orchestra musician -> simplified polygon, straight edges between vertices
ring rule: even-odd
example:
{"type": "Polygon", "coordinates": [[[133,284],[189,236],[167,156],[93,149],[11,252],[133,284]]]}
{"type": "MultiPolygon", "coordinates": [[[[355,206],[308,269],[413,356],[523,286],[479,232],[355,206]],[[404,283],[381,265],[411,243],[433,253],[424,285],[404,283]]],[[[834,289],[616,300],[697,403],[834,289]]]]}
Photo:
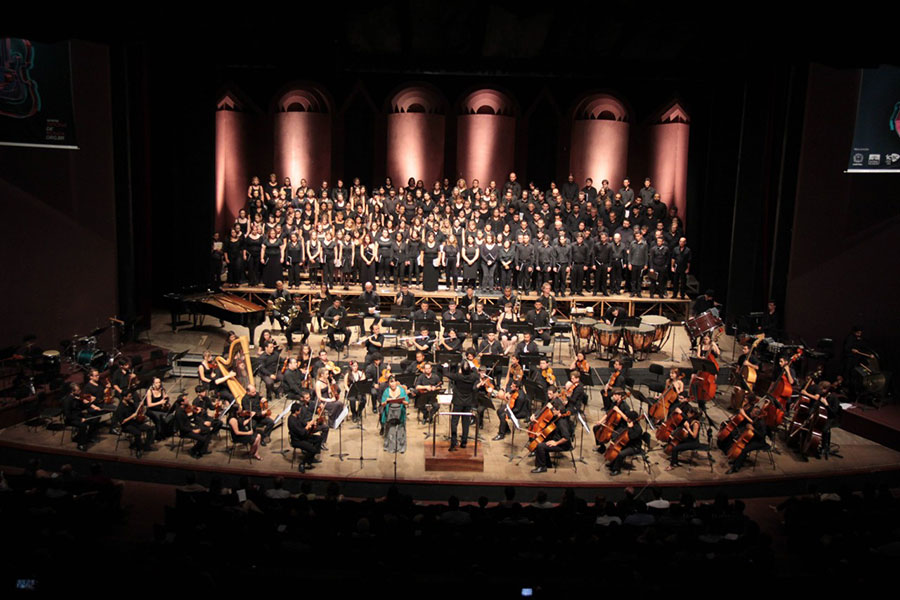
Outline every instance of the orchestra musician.
{"type": "Polygon", "coordinates": [[[569,380],[560,393],[566,397],[568,405],[574,413],[583,413],[588,401],[588,396],[581,382],[581,372],[577,370],[573,370],[569,372],[569,380]]]}
{"type": "Polygon", "coordinates": [[[590,367],[584,352],[578,351],[567,369],[570,371],[578,371],[582,374],[582,378],[586,378],[589,374],[590,367]]]}
{"type": "Polygon", "coordinates": [[[254,385],[250,384],[247,388],[245,396],[241,399],[241,405],[244,410],[251,412],[252,424],[254,429],[262,429],[261,445],[266,446],[270,439],[271,432],[275,425],[274,421],[271,417],[271,410],[263,410],[263,402],[266,400],[260,396],[254,385]]]}
{"type": "Polygon", "coordinates": [[[364,343],[366,350],[364,364],[367,365],[371,362],[374,355],[382,352],[385,341],[385,336],[381,332],[381,328],[380,323],[373,323],[370,331],[370,335],[359,342],[364,343]]]}
{"type": "MultiPolygon", "coordinates": [[[[363,381],[367,379],[367,373],[359,368],[359,363],[355,360],[350,360],[348,369],[343,378],[344,383],[347,393],[346,397],[351,411],[351,420],[356,423],[361,422],[366,402],[365,392],[354,391],[353,384],[363,381]]],[[[372,356],[379,356],[376,352],[372,356]]]]}
{"type": "Polygon", "coordinates": [[[440,352],[448,352],[459,353],[462,347],[462,340],[459,338],[456,330],[452,328],[448,330],[448,335],[439,337],[437,351],[440,352]]]}
{"type": "Polygon", "coordinates": [[[697,373],[693,376],[691,395],[696,398],[699,407],[701,412],[705,412],[706,402],[712,400],[715,396],[717,387],[716,380],[716,375],[719,369],[717,359],[721,353],[719,347],[709,332],[705,332],[701,338],[700,342],[695,349],[694,354],[697,357],[708,360],[712,363],[715,369],[714,373],[704,371],[697,373]]]}
{"type": "Polygon", "coordinates": [[[378,404],[380,400],[382,392],[388,381],[390,373],[390,365],[382,365],[384,358],[379,352],[378,354],[373,355],[371,363],[365,367],[366,379],[372,383],[372,387],[370,391],[371,399],[372,412],[377,414],[378,404]]]}
{"type": "Polygon", "coordinates": [[[247,444],[249,447],[249,451],[253,459],[262,460],[258,452],[260,446],[262,442],[262,436],[252,431],[253,411],[240,411],[235,403],[229,410],[227,414],[227,427],[234,443],[247,444]]]}
{"type": "Polygon", "coordinates": [[[504,349],[502,343],[496,339],[496,332],[488,330],[486,338],[482,340],[478,347],[477,355],[479,356],[486,354],[497,355],[503,353],[504,349]]]}
{"type": "MultiPolygon", "coordinates": [[[[547,391],[548,401],[547,405],[550,409],[555,419],[555,429],[541,442],[534,449],[535,465],[531,472],[537,474],[546,472],[551,463],[550,452],[562,452],[570,450],[572,446],[573,427],[567,412],[565,414],[566,406],[563,400],[557,396],[557,389],[552,385],[547,391]]],[[[538,415],[531,415],[531,422],[537,421],[538,415]]]]}
{"type": "Polygon", "coordinates": [[[426,403],[422,416],[422,422],[430,424],[438,409],[436,396],[433,392],[443,391],[442,379],[441,375],[435,372],[433,365],[427,361],[423,366],[414,383],[414,387],[417,394],[429,394],[430,402],[426,403]]]}
{"type": "Polygon", "coordinates": [[[275,281],[275,290],[269,296],[268,301],[275,307],[282,306],[282,311],[274,307],[268,317],[270,327],[277,321],[280,329],[284,327],[283,318],[283,311],[286,311],[291,301],[291,293],[285,288],[283,280],[275,281]]]}
{"type": "Polygon", "coordinates": [[[601,391],[601,395],[603,399],[604,410],[610,410],[613,403],[610,394],[611,390],[624,385],[625,381],[624,365],[623,361],[619,359],[614,359],[613,366],[609,378],[601,391]]]}
{"type": "Polygon", "coordinates": [[[726,474],[732,474],[736,473],[740,470],[750,453],[757,450],[763,450],[768,448],[768,444],[766,439],[769,432],[766,423],[765,415],[761,412],[759,407],[754,407],[748,417],[742,408],[740,411],[747,417],[748,423],[745,427],[752,427],[752,436],[749,441],[744,447],[738,456],[733,462],[726,474]]]}
{"type": "Polygon", "coordinates": [[[275,349],[274,341],[270,341],[265,347],[263,353],[259,358],[257,362],[257,372],[266,388],[266,395],[270,398],[274,398],[276,394],[276,382],[281,379],[280,364],[280,358],[275,349]]]}
{"type": "Polygon", "coordinates": [[[534,308],[526,313],[525,320],[528,323],[535,329],[536,335],[542,339],[545,345],[549,344],[551,339],[551,331],[550,314],[544,307],[542,300],[539,299],[534,302],[534,308]]]}
{"type": "MultiPolygon", "coordinates": [[[[208,447],[212,436],[212,431],[206,430],[194,421],[194,408],[184,397],[180,397],[178,404],[175,410],[175,421],[176,427],[181,437],[191,439],[196,442],[190,451],[190,455],[197,460],[204,455],[209,453],[208,447]]],[[[200,387],[202,386],[198,386],[198,394],[200,387]]]]}
{"type": "Polygon", "coordinates": [[[291,413],[288,419],[288,427],[291,447],[301,450],[302,454],[299,468],[299,472],[303,473],[315,463],[321,463],[320,459],[314,458],[321,450],[321,436],[312,430],[316,421],[312,418],[311,407],[300,402],[294,402],[291,406],[291,413]]]}
{"type": "Polygon", "coordinates": [[[380,322],[380,318],[378,314],[378,309],[380,302],[380,296],[375,292],[374,287],[371,281],[365,281],[363,293],[358,297],[357,302],[364,307],[365,312],[365,316],[374,318],[376,323],[380,322]]]}
{"type": "Polygon", "coordinates": [[[437,321],[437,316],[430,308],[428,301],[424,301],[419,305],[419,309],[412,312],[411,317],[414,323],[433,323],[437,321]]]}
{"type": "Polygon", "coordinates": [[[450,300],[447,310],[444,311],[441,316],[443,322],[452,321],[461,321],[465,320],[465,313],[459,309],[456,300],[450,300]]]}
{"type": "Polygon", "coordinates": [[[668,472],[679,466],[678,457],[679,453],[684,451],[697,449],[701,447],[699,438],[700,432],[700,422],[697,410],[693,406],[687,405],[684,410],[685,416],[680,427],[680,430],[673,433],[672,437],[679,441],[671,450],[670,464],[665,468],[668,472]]]}
{"type": "Polygon", "coordinates": [[[288,360],[287,368],[283,375],[281,387],[282,392],[287,398],[292,400],[299,399],[303,390],[303,385],[304,375],[299,368],[298,357],[290,357],[288,360]]]}
{"type": "Polygon", "coordinates": [[[518,343],[515,350],[515,354],[520,357],[524,354],[538,354],[538,348],[536,344],[532,339],[532,335],[531,332],[526,331],[523,335],[524,340],[518,343]]]}
{"type": "Polygon", "coordinates": [[[342,305],[341,297],[335,296],[331,306],[325,312],[323,316],[323,324],[328,330],[327,336],[329,340],[329,346],[338,352],[342,352],[348,341],[351,334],[344,324],[344,320],[347,314],[346,310],[342,305]],[[337,342],[335,338],[336,334],[341,336],[341,341],[337,342]]]}
{"type": "Polygon", "coordinates": [[[777,400],[783,410],[786,410],[793,392],[793,386],[796,380],[796,377],[791,366],[792,361],[785,357],[779,357],[778,361],[779,369],[769,389],[769,394],[777,400]]]}
{"type": "Polygon", "coordinates": [[[626,458],[640,453],[644,442],[643,437],[643,430],[638,420],[638,413],[632,410],[626,410],[625,415],[624,426],[619,434],[627,433],[628,441],[613,461],[611,461],[608,465],[611,476],[616,476],[620,474],[626,458]]]}
{"type": "Polygon", "coordinates": [[[144,402],[136,407],[133,400],[133,393],[129,390],[123,395],[115,413],[117,421],[123,432],[131,436],[133,440],[129,447],[135,450],[136,458],[141,458],[143,452],[152,450],[156,434],[156,428],[145,415],[146,406],[144,402]]]}
{"type": "Polygon", "coordinates": [[[299,294],[293,297],[293,303],[284,319],[287,323],[287,327],[285,333],[287,347],[290,351],[293,347],[293,336],[295,332],[301,333],[301,344],[306,344],[310,335],[309,324],[311,317],[304,305],[302,297],[299,294]]]}
{"type": "MultiPolygon", "coordinates": [[[[329,364],[317,370],[317,379],[315,385],[315,398],[319,404],[323,405],[325,413],[328,417],[327,426],[333,426],[344,407],[343,403],[339,398],[338,386],[334,380],[334,375],[338,374],[340,370],[338,367],[329,364]]],[[[327,441],[327,427],[323,436],[323,446],[327,441]]]]}
{"type": "Polygon", "coordinates": [[[87,444],[93,440],[99,427],[99,417],[103,412],[90,402],[90,396],[82,394],[81,385],[72,382],[69,393],[61,399],[62,412],[66,426],[74,428],[73,439],[80,451],[87,451],[87,444]]]}
{"type": "Polygon", "coordinates": [[[737,359],[737,368],[733,371],[735,379],[734,380],[736,384],[741,386],[746,391],[752,391],[752,386],[748,382],[743,375],[745,365],[755,373],[759,368],[759,360],[753,355],[751,344],[744,342],[741,346],[741,354],[737,359]]]}
{"type": "Polygon", "coordinates": [[[491,441],[498,441],[503,440],[511,431],[507,409],[508,406],[519,422],[528,418],[530,414],[530,404],[527,400],[522,392],[521,385],[521,377],[517,378],[510,378],[508,374],[502,390],[496,392],[496,397],[501,400],[501,404],[496,411],[499,418],[499,426],[497,435],[491,441]]]}
{"type": "Polygon", "coordinates": [[[115,397],[121,399],[125,393],[131,387],[136,384],[138,377],[133,371],[130,359],[122,357],[117,363],[117,367],[112,374],[110,380],[115,397]]]}
{"type": "Polygon", "coordinates": [[[401,314],[406,314],[412,311],[415,306],[415,296],[409,289],[409,285],[404,282],[400,288],[401,291],[397,294],[394,300],[394,305],[401,309],[401,314]]]}

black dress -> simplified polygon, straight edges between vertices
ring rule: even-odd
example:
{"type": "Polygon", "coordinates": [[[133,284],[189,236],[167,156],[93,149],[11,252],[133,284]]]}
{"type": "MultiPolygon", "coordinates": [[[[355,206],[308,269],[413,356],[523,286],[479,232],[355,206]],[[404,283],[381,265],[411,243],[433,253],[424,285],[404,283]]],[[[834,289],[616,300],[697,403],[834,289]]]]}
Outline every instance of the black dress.
{"type": "Polygon", "coordinates": [[[476,280],[478,276],[478,269],[479,261],[477,260],[471,265],[463,259],[467,259],[471,260],[475,258],[476,251],[478,250],[477,246],[471,245],[473,246],[465,245],[462,250],[462,259],[461,263],[463,276],[463,280],[476,280]]]}
{"type": "Polygon", "coordinates": [[[438,286],[439,268],[434,265],[439,255],[440,248],[435,242],[434,246],[430,246],[426,243],[422,248],[423,252],[423,291],[436,291],[438,286]]]}
{"type": "Polygon", "coordinates": [[[268,288],[276,288],[276,282],[282,278],[281,249],[281,241],[277,239],[273,241],[267,238],[263,245],[265,253],[265,263],[263,271],[263,285],[268,288]]]}

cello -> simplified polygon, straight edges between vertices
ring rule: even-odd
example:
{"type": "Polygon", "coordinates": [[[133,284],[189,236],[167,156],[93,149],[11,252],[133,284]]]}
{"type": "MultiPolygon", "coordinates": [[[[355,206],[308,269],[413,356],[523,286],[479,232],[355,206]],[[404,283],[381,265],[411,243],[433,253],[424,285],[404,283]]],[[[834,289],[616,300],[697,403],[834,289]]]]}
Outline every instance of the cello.
{"type": "Polygon", "coordinates": [[[676,410],[668,418],[663,425],[657,428],[656,435],[657,440],[661,442],[667,443],[672,435],[681,424],[684,419],[684,413],[680,410],[676,410]]]}
{"type": "Polygon", "coordinates": [[[683,373],[679,372],[677,380],[669,379],[665,388],[659,398],[650,408],[648,412],[650,418],[654,419],[657,424],[662,422],[667,418],[670,407],[677,399],[679,394],[675,386],[675,382],[680,380],[684,377],[683,373]]]}
{"type": "Polygon", "coordinates": [[[549,436],[556,428],[556,422],[561,415],[553,410],[552,405],[548,403],[534,422],[528,428],[527,433],[532,439],[528,442],[527,447],[530,452],[534,452],[538,445],[546,440],[549,436]]]}
{"type": "Polygon", "coordinates": [[[607,414],[603,421],[594,426],[594,431],[595,441],[597,445],[606,444],[611,440],[614,433],[620,422],[625,418],[624,414],[618,406],[614,406],[607,414]]]}
{"type": "MultiPolygon", "coordinates": [[[[618,457],[621,452],[628,444],[631,441],[629,435],[629,429],[625,429],[607,449],[604,455],[605,460],[609,463],[612,463],[618,457]]],[[[634,422],[638,423],[643,420],[644,416],[642,413],[634,422]]]]}

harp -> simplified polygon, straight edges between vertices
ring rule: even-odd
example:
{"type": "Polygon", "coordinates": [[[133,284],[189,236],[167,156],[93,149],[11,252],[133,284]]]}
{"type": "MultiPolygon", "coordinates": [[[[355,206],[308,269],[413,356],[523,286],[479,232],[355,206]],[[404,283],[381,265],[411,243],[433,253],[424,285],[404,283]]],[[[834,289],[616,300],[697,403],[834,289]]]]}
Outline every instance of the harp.
{"type": "MultiPolygon", "coordinates": [[[[241,367],[234,362],[239,358],[236,353],[240,350],[242,354],[243,368],[247,375],[247,383],[255,387],[249,349],[249,339],[245,336],[241,336],[232,342],[229,348],[227,357],[218,356],[215,360],[219,369],[223,376],[228,375],[232,371],[238,372],[241,367]]],[[[247,392],[244,386],[237,378],[233,377],[226,381],[230,391],[234,397],[236,402],[240,404],[242,399],[247,392]]]]}

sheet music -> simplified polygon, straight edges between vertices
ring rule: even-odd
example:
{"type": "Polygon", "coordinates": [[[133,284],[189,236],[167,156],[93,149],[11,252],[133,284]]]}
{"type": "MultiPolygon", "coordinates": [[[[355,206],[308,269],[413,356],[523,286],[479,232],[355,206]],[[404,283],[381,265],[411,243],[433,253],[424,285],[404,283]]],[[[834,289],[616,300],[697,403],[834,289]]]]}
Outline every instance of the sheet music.
{"type": "Polygon", "coordinates": [[[510,418],[514,426],[518,430],[524,430],[508,403],[506,406],[506,413],[510,418]]]}
{"type": "Polygon", "coordinates": [[[277,417],[274,421],[274,427],[278,426],[281,422],[284,417],[290,413],[291,407],[291,403],[289,403],[284,409],[277,417]]]}
{"type": "Polygon", "coordinates": [[[349,407],[346,405],[344,405],[343,409],[335,419],[334,424],[330,427],[333,429],[339,428],[343,421],[349,413],[349,407]]]}

